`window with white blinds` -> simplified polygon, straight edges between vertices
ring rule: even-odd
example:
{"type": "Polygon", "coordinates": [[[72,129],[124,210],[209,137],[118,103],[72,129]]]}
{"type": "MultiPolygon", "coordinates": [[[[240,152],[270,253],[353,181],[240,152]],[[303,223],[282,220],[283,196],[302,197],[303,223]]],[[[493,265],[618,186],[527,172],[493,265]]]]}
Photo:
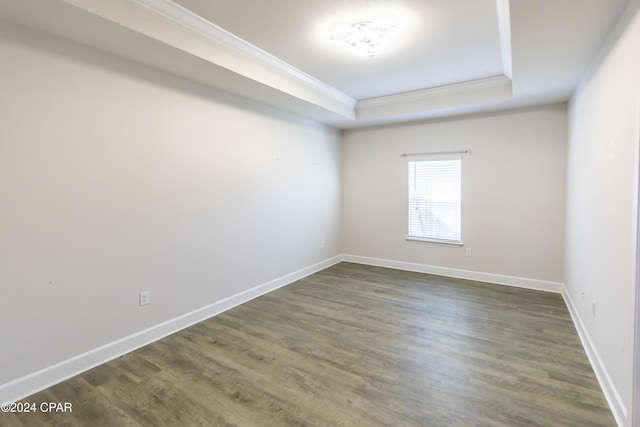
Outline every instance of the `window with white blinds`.
{"type": "Polygon", "coordinates": [[[442,243],[461,244],[461,185],[462,157],[458,155],[454,157],[449,156],[445,158],[438,156],[430,159],[413,161],[408,161],[408,209],[409,213],[408,226],[408,239],[442,243]]]}

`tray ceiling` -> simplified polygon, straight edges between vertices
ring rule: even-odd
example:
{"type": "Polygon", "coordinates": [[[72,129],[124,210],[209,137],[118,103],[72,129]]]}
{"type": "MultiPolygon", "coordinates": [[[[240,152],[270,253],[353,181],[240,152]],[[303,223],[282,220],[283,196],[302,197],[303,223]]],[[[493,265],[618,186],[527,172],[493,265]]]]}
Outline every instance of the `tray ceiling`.
{"type": "Polygon", "coordinates": [[[111,0],[0,0],[0,17],[215,87],[341,128],[356,127],[398,121],[430,118],[564,101],[568,99],[627,4],[627,0],[361,0],[111,0]],[[372,19],[377,16],[391,17],[399,24],[383,55],[364,59],[328,41],[332,26],[372,19]]]}

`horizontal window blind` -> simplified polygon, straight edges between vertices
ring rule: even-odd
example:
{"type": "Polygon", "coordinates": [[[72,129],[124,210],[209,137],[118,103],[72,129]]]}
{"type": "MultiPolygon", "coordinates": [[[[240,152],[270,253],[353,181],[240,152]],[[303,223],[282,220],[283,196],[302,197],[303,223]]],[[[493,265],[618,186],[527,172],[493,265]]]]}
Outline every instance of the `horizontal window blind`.
{"type": "Polygon", "coordinates": [[[408,238],[413,239],[451,243],[461,243],[461,179],[462,159],[460,155],[454,158],[412,161],[408,161],[409,195],[409,205],[408,238]]]}

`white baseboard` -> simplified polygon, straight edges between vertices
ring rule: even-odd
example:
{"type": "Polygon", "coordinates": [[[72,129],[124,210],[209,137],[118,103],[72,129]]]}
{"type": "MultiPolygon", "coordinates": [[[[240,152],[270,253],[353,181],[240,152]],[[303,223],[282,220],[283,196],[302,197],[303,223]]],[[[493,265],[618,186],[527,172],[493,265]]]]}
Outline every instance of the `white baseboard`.
{"type": "Polygon", "coordinates": [[[616,421],[619,426],[624,426],[627,420],[628,412],[599,355],[563,283],[488,273],[457,269],[391,260],[351,255],[342,255],[343,261],[410,271],[478,281],[557,293],[562,295],[594,372],[616,421]]]}
{"type": "Polygon", "coordinates": [[[304,268],[173,319],[53,365],[0,386],[0,403],[16,401],[127,353],[265,294],[329,267],[342,261],[471,280],[557,293],[562,294],[589,360],[618,425],[623,426],[627,416],[627,410],[596,350],[570,297],[562,283],[534,279],[434,266],[422,264],[343,254],[304,268]]]}
{"type": "Polygon", "coordinates": [[[401,270],[417,272],[490,283],[557,293],[562,293],[564,287],[563,283],[535,279],[481,272],[443,267],[400,261],[375,258],[344,254],[342,258],[343,261],[376,266],[392,268],[401,270]]]}
{"type": "Polygon", "coordinates": [[[605,397],[613,414],[618,426],[624,426],[628,417],[628,412],[626,407],[596,349],[591,339],[579,313],[569,294],[565,287],[562,294],[579,336],[583,347],[586,353],[605,397]]]}
{"type": "Polygon", "coordinates": [[[37,392],[132,351],[232,308],[274,290],[292,283],[307,276],[340,262],[342,257],[336,256],[273,280],[183,315],[121,339],[102,346],[7,383],[0,385],[0,403],[17,401],[37,392]]]}

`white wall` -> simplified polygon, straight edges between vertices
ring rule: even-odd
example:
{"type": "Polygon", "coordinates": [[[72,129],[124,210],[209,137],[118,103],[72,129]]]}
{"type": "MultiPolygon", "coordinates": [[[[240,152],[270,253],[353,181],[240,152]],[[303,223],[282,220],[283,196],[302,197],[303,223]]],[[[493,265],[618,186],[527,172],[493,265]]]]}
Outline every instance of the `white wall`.
{"type": "Polygon", "coordinates": [[[343,141],[343,250],[347,254],[490,274],[477,277],[491,280],[494,274],[550,282],[563,282],[566,121],[566,104],[535,109],[438,121],[406,124],[344,132],[343,141]],[[463,161],[463,206],[462,223],[464,247],[473,249],[473,257],[465,257],[465,248],[407,242],[407,167],[401,154],[471,149],[463,161]]]}
{"type": "Polygon", "coordinates": [[[31,373],[340,254],[340,134],[336,130],[196,84],[3,22],[0,26],[0,198],[2,205],[0,212],[0,386],[31,373]],[[138,291],[151,290],[151,305],[138,307],[138,291]]]}
{"type": "Polygon", "coordinates": [[[635,292],[636,232],[636,201],[637,195],[639,122],[638,99],[640,93],[640,17],[637,13],[638,1],[633,1],[613,36],[570,103],[569,126],[566,272],[566,284],[570,298],[600,360],[605,388],[610,388],[613,410],[622,424],[629,427],[632,396],[633,329],[635,292]],[[596,315],[592,316],[591,307],[592,301],[596,301],[596,315]]]}

